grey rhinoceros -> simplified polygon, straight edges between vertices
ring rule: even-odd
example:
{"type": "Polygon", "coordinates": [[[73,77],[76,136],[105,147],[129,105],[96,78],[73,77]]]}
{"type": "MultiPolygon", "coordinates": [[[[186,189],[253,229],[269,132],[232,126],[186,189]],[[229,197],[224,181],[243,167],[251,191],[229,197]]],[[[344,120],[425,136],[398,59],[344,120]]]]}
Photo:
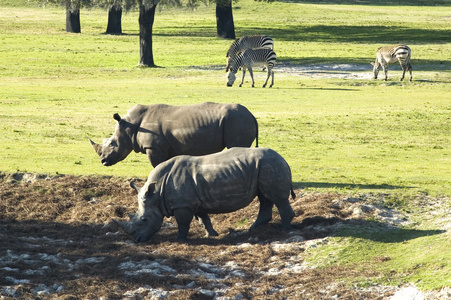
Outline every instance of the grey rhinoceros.
{"type": "Polygon", "coordinates": [[[178,155],[202,155],[214,153],[221,151],[226,147],[250,147],[255,139],[258,148],[258,125],[255,118],[246,107],[238,104],[222,104],[208,102],[200,104],[183,106],[173,106],[161,104],[147,105],[134,105],[122,119],[118,114],[114,114],[114,119],[118,122],[113,135],[101,145],[90,141],[94,149],[99,156],[104,166],[111,166],[126,158],[131,151],[147,154],[149,161],[154,167],[165,160],[178,155]]]}
{"type": "Polygon", "coordinates": [[[148,240],[161,228],[164,217],[175,216],[178,226],[178,233],[177,240],[186,240],[191,222],[194,216],[199,218],[200,223],[204,225],[208,236],[219,235],[213,228],[208,214],[229,213],[247,207],[257,195],[260,202],[260,209],[256,220],[250,228],[251,230],[272,220],[272,210],[274,203],[280,212],[282,228],[289,231],[291,221],[294,216],[294,212],[289,202],[290,191],[294,200],[295,196],[292,187],[291,170],[284,158],[274,151],[267,148],[249,148],[237,147],[221,152],[203,156],[177,156],[158,165],[150,174],[144,186],[140,188],[132,182],[131,185],[138,190],[138,209],[136,214],[130,216],[130,222],[115,221],[120,227],[136,241],[140,242],[148,240]]]}

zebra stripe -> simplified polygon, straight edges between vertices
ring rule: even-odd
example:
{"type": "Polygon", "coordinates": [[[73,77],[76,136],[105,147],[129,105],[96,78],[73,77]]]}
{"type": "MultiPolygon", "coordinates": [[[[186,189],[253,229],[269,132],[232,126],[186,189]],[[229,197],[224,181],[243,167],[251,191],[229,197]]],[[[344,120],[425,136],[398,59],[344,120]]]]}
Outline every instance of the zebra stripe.
{"type": "Polygon", "coordinates": [[[227,61],[226,71],[228,71],[230,64],[230,60],[234,57],[240,52],[247,49],[258,48],[265,48],[274,49],[274,43],[272,38],[266,35],[253,35],[251,36],[246,36],[236,39],[231,45],[226,53],[227,61]]]}
{"type": "Polygon", "coordinates": [[[387,74],[388,72],[388,64],[393,63],[397,61],[400,63],[403,73],[400,82],[404,79],[406,70],[410,72],[410,81],[412,81],[412,67],[410,64],[411,53],[411,49],[406,45],[395,45],[391,46],[385,46],[378,49],[376,56],[376,60],[373,66],[374,79],[377,79],[378,73],[381,66],[385,74],[385,80],[389,79],[388,78],[387,74]]]}
{"type": "Polygon", "coordinates": [[[271,49],[265,48],[259,48],[255,49],[247,49],[238,53],[238,54],[231,59],[229,71],[227,73],[227,86],[232,86],[236,78],[236,73],[241,66],[243,70],[242,80],[239,86],[241,87],[244,81],[246,69],[248,69],[252,80],[252,87],[254,87],[254,81],[252,67],[255,66],[265,65],[267,69],[267,77],[265,83],[262,87],[266,87],[268,81],[270,76],[272,76],[272,81],[269,87],[272,87],[274,83],[274,71],[272,70],[275,65],[277,57],[275,52],[271,49]]]}

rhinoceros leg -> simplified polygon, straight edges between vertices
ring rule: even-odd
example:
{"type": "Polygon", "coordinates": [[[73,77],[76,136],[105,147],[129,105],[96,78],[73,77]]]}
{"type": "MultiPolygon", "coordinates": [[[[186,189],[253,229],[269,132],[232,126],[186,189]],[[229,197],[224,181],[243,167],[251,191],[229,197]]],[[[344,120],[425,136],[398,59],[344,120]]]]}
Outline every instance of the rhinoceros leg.
{"type": "Polygon", "coordinates": [[[281,219],[281,224],[283,229],[287,231],[291,229],[291,225],[290,224],[295,215],[295,214],[290,204],[288,199],[286,199],[282,201],[277,201],[275,204],[278,209],[281,219]]]}
{"type": "Polygon", "coordinates": [[[272,209],[274,204],[267,198],[262,195],[259,195],[258,198],[260,202],[260,206],[258,215],[256,220],[250,228],[249,230],[253,230],[259,226],[266,224],[272,219],[272,209]]]}
{"type": "Polygon", "coordinates": [[[177,222],[178,226],[178,235],[176,239],[176,240],[180,241],[184,241],[188,239],[188,234],[190,226],[190,224],[193,218],[194,214],[191,209],[187,208],[178,208],[174,210],[174,216],[177,222]]]}
{"type": "Polygon", "coordinates": [[[217,236],[219,235],[214,229],[212,225],[210,217],[206,214],[202,213],[203,214],[198,214],[197,217],[199,217],[199,223],[204,226],[205,229],[207,233],[206,237],[217,236]]]}

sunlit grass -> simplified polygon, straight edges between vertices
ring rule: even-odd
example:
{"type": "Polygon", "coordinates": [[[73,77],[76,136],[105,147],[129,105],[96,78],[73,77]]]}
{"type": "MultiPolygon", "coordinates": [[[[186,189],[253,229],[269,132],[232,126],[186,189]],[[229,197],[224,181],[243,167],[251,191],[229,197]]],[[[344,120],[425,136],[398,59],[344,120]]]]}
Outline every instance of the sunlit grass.
{"type": "MultiPolygon", "coordinates": [[[[248,107],[259,121],[259,146],[273,148],[285,157],[292,168],[294,187],[327,192],[385,194],[385,207],[416,211],[410,202],[418,195],[451,195],[451,50],[448,7],[422,6],[350,5],[356,1],[339,1],[346,5],[314,3],[322,1],[264,2],[241,0],[234,4],[234,17],[237,36],[249,34],[270,34],[274,39],[279,63],[318,67],[335,64],[357,64],[360,68],[355,79],[343,79],[333,76],[342,71],[327,70],[318,77],[301,76],[300,72],[284,73],[276,66],[275,84],[272,89],[250,88],[249,77],[242,88],[226,88],[224,67],[226,50],[232,41],[215,38],[214,6],[200,6],[194,12],[183,9],[159,10],[156,15],[153,40],[155,61],[159,68],[139,68],[138,15],[133,11],[123,15],[123,36],[105,35],[107,12],[97,9],[81,11],[82,34],[69,34],[64,31],[65,13],[63,8],[39,7],[23,2],[28,7],[12,8],[12,1],[2,2],[0,13],[0,172],[24,172],[85,175],[108,175],[145,178],[152,169],[145,155],[133,153],[124,161],[108,168],[102,166],[86,138],[90,137],[99,142],[113,134],[115,122],[112,117],[115,112],[124,115],[133,104],[164,103],[178,105],[212,101],[225,103],[238,102],[248,107]],[[406,43],[412,48],[413,82],[398,82],[401,74],[399,65],[391,65],[388,82],[371,80],[371,62],[379,45],[406,43]]],[[[350,282],[359,285],[376,283],[395,284],[414,282],[427,289],[449,285],[449,234],[437,232],[422,216],[415,219],[417,228],[387,228],[370,221],[364,227],[348,226],[325,247],[315,250],[310,260],[325,267],[332,265],[345,265],[357,270],[364,265],[384,274],[379,278],[351,278],[350,282]]],[[[263,83],[264,73],[256,72],[256,87],[263,83]]]]}
{"type": "MultiPolygon", "coordinates": [[[[7,172],[21,171],[78,174],[112,174],[124,176],[146,176],[150,168],[144,156],[132,153],[127,160],[110,168],[102,167],[86,140],[88,136],[100,141],[111,134],[114,126],[113,113],[124,114],[135,103],[191,104],[205,101],[238,102],[248,107],[258,118],[260,125],[260,145],[273,148],[286,157],[292,167],[295,186],[308,188],[356,190],[413,189],[425,193],[450,194],[449,119],[450,45],[444,37],[448,35],[446,10],[431,6],[394,7],[363,5],[323,5],[296,3],[239,1],[235,6],[234,17],[237,35],[265,33],[274,37],[279,62],[287,64],[315,65],[349,63],[368,66],[364,72],[370,74],[375,51],[380,44],[402,42],[408,43],[413,50],[414,82],[397,83],[401,69],[394,64],[390,69],[388,82],[361,79],[311,78],[276,70],[275,86],[271,89],[249,88],[249,81],[241,88],[226,88],[223,66],[230,41],[215,38],[214,6],[199,6],[194,12],[183,9],[158,10],[154,27],[154,57],[159,68],[137,68],[139,54],[137,12],[133,10],[123,15],[123,36],[104,35],[107,18],[106,10],[81,10],[82,34],[69,34],[64,31],[65,10],[53,7],[2,8],[0,84],[1,120],[5,134],[2,141],[5,160],[1,168],[7,172]]],[[[257,87],[263,82],[263,73],[256,72],[257,87]]]]}

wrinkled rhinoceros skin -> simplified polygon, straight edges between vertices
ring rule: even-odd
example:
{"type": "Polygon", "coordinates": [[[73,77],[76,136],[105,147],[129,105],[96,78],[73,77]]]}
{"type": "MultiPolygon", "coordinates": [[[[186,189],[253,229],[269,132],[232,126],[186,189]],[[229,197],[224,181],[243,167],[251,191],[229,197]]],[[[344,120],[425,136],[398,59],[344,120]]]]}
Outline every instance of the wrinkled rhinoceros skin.
{"type": "Polygon", "coordinates": [[[111,166],[124,159],[133,151],[146,154],[150,162],[154,167],[165,160],[178,155],[204,155],[219,152],[225,148],[240,147],[250,147],[255,139],[258,147],[258,125],[255,118],[246,107],[236,104],[222,104],[208,102],[200,104],[183,106],[173,106],[161,104],[147,105],[134,105],[122,119],[117,113],[113,116],[117,123],[114,134],[102,144],[97,144],[90,140],[95,151],[100,157],[101,163],[105,166],[111,166]]]}
{"type": "Polygon", "coordinates": [[[260,209],[256,220],[250,230],[267,223],[272,219],[272,209],[275,204],[280,214],[283,229],[289,230],[294,213],[289,202],[289,196],[295,197],[292,187],[291,171],[286,161],[275,151],[265,148],[247,148],[237,147],[218,153],[202,156],[177,156],[158,165],[150,174],[144,186],[139,189],[134,183],[130,184],[138,190],[138,209],[136,214],[130,217],[130,222],[115,222],[127,233],[132,236],[135,241],[140,242],[150,239],[161,227],[164,217],[175,216],[178,226],[178,240],[186,240],[193,216],[199,217],[207,232],[207,235],[214,236],[218,235],[212,226],[208,214],[229,213],[247,207],[257,195],[260,202],[260,209]]]}

